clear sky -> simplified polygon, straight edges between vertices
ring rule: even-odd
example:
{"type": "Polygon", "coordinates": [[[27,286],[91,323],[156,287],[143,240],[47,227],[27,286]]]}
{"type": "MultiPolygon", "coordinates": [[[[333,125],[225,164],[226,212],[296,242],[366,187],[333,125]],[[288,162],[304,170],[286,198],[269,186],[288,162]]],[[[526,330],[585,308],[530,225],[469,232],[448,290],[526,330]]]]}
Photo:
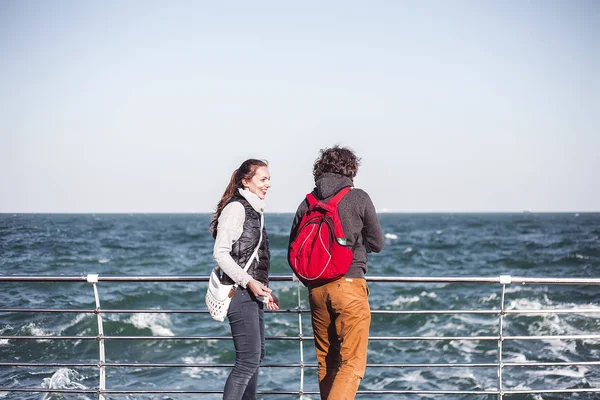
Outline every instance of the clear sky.
{"type": "Polygon", "coordinates": [[[313,185],[311,169],[320,148],[337,144],[351,147],[363,160],[355,185],[368,191],[378,209],[401,212],[525,211],[600,211],[600,1],[275,1],[37,1],[5,0],[0,2],[0,212],[209,212],[214,209],[233,170],[247,157],[269,160],[273,186],[267,198],[269,212],[292,212],[313,185]]]}

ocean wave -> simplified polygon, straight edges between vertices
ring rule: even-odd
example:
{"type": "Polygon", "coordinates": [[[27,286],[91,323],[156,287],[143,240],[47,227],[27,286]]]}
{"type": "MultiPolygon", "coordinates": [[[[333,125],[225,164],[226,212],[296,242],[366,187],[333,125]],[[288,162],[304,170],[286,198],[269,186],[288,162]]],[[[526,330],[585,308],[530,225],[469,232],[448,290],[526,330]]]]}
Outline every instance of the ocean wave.
{"type": "Polygon", "coordinates": [[[451,340],[447,346],[453,347],[458,353],[463,356],[463,362],[469,363],[473,361],[473,356],[476,352],[479,345],[480,341],[474,340],[451,340]]]}
{"type": "Polygon", "coordinates": [[[536,370],[530,371],[531,374],[541,376],[547,377],[549,375],[553,375],[574,378],[584,379],[589,370],[583,366],[574,366],[570,367],[549,367],[542,370],[536,370]]]}
{"type": "MultiPolygon", "coordinates": [[[[489,334],[488,329],[491,327],[495,327],[498,325],[498,321],[497,316],[490,317],[488,316],[481,316],[473,314],[458,314],[453,316],[453,318],[458,320],[467,325],[472,327],[483,326],[486,330],[486,334],[489,334]]],[[[475,332],[474,336],[480,333],[479,332],[475,332]]]]}
{"type": "Polygon", "coordinates": [[[529,360],[526,355],[521,352],[508,351],[504,350],[503,353],[503,361],[506,363],[521,363],[528,362],[529,360]]]}
{"type": "MultiPolygon", "coordinates": [[[[505,310],[541,310],[547,308],[544,306],[549,306],[553,304],[546,294],[544,292],[542,299],[537,298],[533,299],[529,298],[525,298],[511,299],[505,306],[505,310]]],[[[543,315],[542,313],[538,315],[543,315]]]]}
{"type": "MultiPolygon", "coordinates": [[[[229,375],[229,370],[222,368],[212,368],[193,366],[183,368],[181,373],[188,376],[192,378],[200,378],[208,376],[214,377],[225,378],[229,375]]],[[[197,357],[187,356],[182,358],[182,362],[186,364],[213,364],[218,362],[217,358],[213,356],[201,356],[197,357]]]]}
{"type": "Polygon", "coordinates": [[[176,336],[170,328],[172,324],[168,314],[160,313],[156,314],[142,313],[135,313],[128,319],[125,321],[130,323],[138,329],[150,329],[154,336],[176,336]]]}
{"type": "MultiPolygon", "coordinates": [[[[72,328],[76,328],[75,335],[81,336],[85,335],[87,330],[83,329],[79,329],[78,325],[85,320],[93,317],[88,314],[82,313],[77,315],[71,320],[63,324],[57,324],[50,328],[44,326],[39,322],[30,322],[20,327],[18,331],[20,335],[41,336],[56,336],[64,333],[72,328]]],[[[0,334],[7,330],[13,330],[13,328],[9,325],[3,328],[0,332],[0,334]]],[[[36,342],[50,342],[50,339],[40,339],[36,342]]]]}
{"type": "Polygon", "coordinates": [[[401,305],[418,302],[420,301],[420,297],[418,296],[399,296],[388,305],[396,306],[401,305]]]}
{"type": "MultiPolygon", "coordinates": [[[[94,315],[89,314],[81,313],[76,315],[73,319],[65,324],[57,326],[57,330],[62,334],[72,328],[76,327],[83,321],[95,321],[94,315]]],[[[78,330],[80,335],[84,335],[86,330],[78,330]]]]}
{"type": "MultiPolygon", "coordinates": [[[[32,336],[50,336],[53,334],[52,333],[45,329],[41,327],[36,323],[34,322],[30,322],[20,328],[22,329],[18,330],[26,335],[28,334],[32,336]]],[[[50,340],[48,339],[40,339],[35,341],[39,342],[50,342],[50,340]]]]}
{"type": "MultiPolygon", "coordinates": [[[[589,329],[581,329],[576,325],[581,317],[586,318],[590,316],[583,314],[564,314],[542,313],[537,314],[533,313],[520,315],[513,319],[507,319],[505,326],[507,331],[523,329],[531,336],[546,336],[579,335],[589,334],[589,329]]],[[[544,347],[544,357],[557,360],[568,361],[572,355],[579,354],[577,340],[544,338],[539,341],[544,347]]],[[[563,309],[574,308],[575,304],[565,303],[556,303],[547,298],[541,299],[520,299],[513,301],[509,305],[509,309],[548,310],[550,305],[552,308],[563,309]]],[[[583,339],[581,342],[585,345],[593,345],[595,341],[583,339]]]]}
{"type": "Polygon", "coordinates": [[[377,378],[371,383],[363,384],[364,387],[369,390],[383,390],[388,388],[393,384],[402,380],[400,376],[396,376],[394,377],[383,377],[377,378]]]}
{"type": "MultiPolygon", "coordinates": [[[[578,218],[546,215],[385,215],[379,216],[388,242],[382,254],[369,254],[369,272],[373,275],[406,276],[497,276],[501,274],[534,277],[596,277],[600,253],[600,217],[583,214],[578,218]],[[523,218],[530,220],[526,223],[512,223],[523,218]]],[[[211,267],[213,239],[204,231],[211,216],[101,215],[95,219],[89,216],[43,216],[24,215],[0,223],[4,241],[1,274],[84,275],[86,271],[112,275],[178,275],[207,274],[211,267]]],[[[202,309],[205,283],[100,283],[101,308],[113,310],[156,309],[157,313],[103,313],[105,335],[229,336],[229,325],[214,323],[207,314],[161,314],[161,309],[202,309]]],[[[157,387],[221,387],[229,368],[204,369],[193,364],[232,363],[235,357],[231,341],[209,340],[117,341],[107,341],[107,357],[121,361],[184,362],[187,367],[136,371],[126,368],[109,370],[109,386],[114,388],[155,383],[157,387]]],[[[600,330],[600,310],[597,287],[507,284],[505,306],[510,309],[592,308],[599,313],[558,313],[507,314],[504,318],[504,335],[513,336],[594,333],[600,330]]],[[[372,282],[370,302],[374,310],[500,309],[500,285],[383,283],[372,282]]],[[[495,362],[498,354],[497,341],[406,340],[369,342],[369,359],[375,363],[428,362],[442,363],[462,361],[495,362]]],[[[373,314],[371,329],[374,336],[495,336],[498,331],[498,315],[468,314],[373,314]]],[[[424,390],[492,388],[497,380],[495,368],[474,369],[475,377],[469,368],[423,368],[419,373],[409,369],[369,368],[361,386],[371,389],[400,389],[409,386],[424,390]]],[[[0,289],[0,302],[7,308],[32,307],[95,309],[89,284],[6,283],[0,289]]],[[[503,356],[506,362],[547,362],[593,360],[600,357],[598,340],[548,340],[504,341],[503,356]]],[[[1,334],[93,336],[98,332],[95,315],[47,313],[37,316],[3,313],[0,328],[1,334]]],[[[49,341],[8,340],[0,342],[0,349],[9,359],[19,357],[24,361],[97,361],[99,345],[94,341],[49,341]]],[[[583,378],[600,385],[597,369],[566,371],[518,367],[505,369],[505,387],[546,388],[582,384],[583,378]]],[[[289,275],[286,257],[289,226],[294,215],[269,215],[268,228],[271,239],[272,272],[289,275]]],[[[266,313],[267,336],[298,335],[296,314],[266,313]]],[[[267,363],[298,362],[297,345],[290,341],[267,341],[267,363]]],[[[0,380],[15,386],[40,387],[41,381],[57,372],[55,368],[23,368],[16,383],[0,371],[0,380]]],[[[266,368],[261,371],[261,387],[272,388],[288,385],[286,378],[297,373],[295,368],[266,368]]],[[[297,307],[296,284],[273,282],[286,308],[297,307]]],[[[318,388],[315,368],[306,370],[306,390],[318,388]]],[[[71,377],[72,382],[96,388],[97,368],[86,381],[71,377]]],[[[304,347],[306,363],[316,363],[312,346],[304,347]]],[[[303,315],[302,330],[310,336],[310,319],[303,315]]],[[[307,289],[301,288],[303,308],[308,308],[307,289]]],[[[552,395],[557,399],[568,399],[569,395],[552,395]]],[[[36,393],[26,399],[41,399],[36,393]]],[[[530,400],[541,396],[526,395],[530,400]]],[[[22,397],[0,394],[6,398],[22,397]]]]}
{"type": "MultiPolygon", "coordinates": [[[[7,324],[5,326],[1,327],[0,328],[0,335],[5,335],[3,334],[7,331],[11,331],[14,329],[11,325],[7,324]]],[[[8,345],[9,343],[8,339],[1,339],[0,342],[0,346],[8,345]]]]}
{"type": "MultiPolygon", "coordinates": [[[[41,384],[42,388],[49,389],[88,389],[88,387],[80,383],[78,383],[86,378],[74,369],[64,368],[60,368],[49,378],[44,378],[41,384]]],[[[64,395],[57,393],[46,393],[43,398],[43,400],[56,400],[64,398],[64,395]]],[[[80,398],[90,399],[86,395],[80,398]]]]}

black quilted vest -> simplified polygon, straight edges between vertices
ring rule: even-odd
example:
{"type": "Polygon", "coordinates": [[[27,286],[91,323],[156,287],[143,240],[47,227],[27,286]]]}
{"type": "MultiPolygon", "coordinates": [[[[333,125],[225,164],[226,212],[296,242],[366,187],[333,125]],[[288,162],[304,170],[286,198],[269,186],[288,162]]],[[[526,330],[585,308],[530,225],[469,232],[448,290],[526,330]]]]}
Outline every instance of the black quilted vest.
{"type": "MultiPolygon", "coordinates": [[[[239,202],[244,206],[245,212],[245,218],[243,227],[243,231],[240,237],[232,246],[232,250],[230,254],[235,262],[243,269],[255,249],[260,238],[260,215],[243,196],[236,193],[229,202],[239,202]]],[[[258,252],[259,261],[254,260],[247,271],[253,278],[268,286],[268,277],[270,265],[270,257],[269,242],[266,229],[267,228],[263,227],[262,240],[258,252]]],[[[232,284],[234,283],[225,273],[221,281],[225,284],[232,284]]]]}

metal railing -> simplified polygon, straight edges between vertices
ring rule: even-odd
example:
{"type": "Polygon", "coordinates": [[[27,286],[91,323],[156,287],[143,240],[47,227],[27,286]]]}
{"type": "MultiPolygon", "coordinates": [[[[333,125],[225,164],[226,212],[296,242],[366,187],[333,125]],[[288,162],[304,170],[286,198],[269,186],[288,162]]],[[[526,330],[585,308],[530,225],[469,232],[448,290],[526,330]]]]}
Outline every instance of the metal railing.
{"type": "MultiPolygon", "coordinates": [[[[496,341],[498,348],[496,363],[402,363],[368,364],[367,368],[433,368],[484,367],[497,369],[497,388],[485,390],[359,390],[357,395],[412,394],[496,395],[501,400],[506,396],[521,394],[566,393],[600,393],[600,387],[573,389],[566,388],[519,390],[504,387],[503,372],[504,367],[593,366],[600,366],[600,361],[552,362],[503,362],[503,344],[508,341],[563,340],[600,340],[600,334],[564,335],[506,336],[503,332],[504,316],[512,314],[539,314],[600,313],[598,308],[544,309],[505,309],[506,286],[512,284],[559,285],[600,285],[600,279],[572,278],[531,278],[502,275],[494,277],[367,277],[368,282],[393,283],[441,283],[500,284],[502,290],[499,309],[481,310],[371,310],[372,315],[463,314],[498,315],[498,335],[482,336],[370,336],[369,341],[496,341]]],[[[98,363],[5,362],[0,359],[0,367],[98,367],[99,388],[95,389],[56,389],[0,387],[0,392],[80,393],[97,395],[99,400],[104,400],[104,395],[133,394],[220,394],[223,390],[176,390],[172,389],[140,390],[116,390],[106,388],[106,368],[130,367],[169,368],[229,368],[232,364],[206,363],[140,363],[106,362],[105,341],[123,340],[231,340],[231,336],[108,336],[104,334],[103,315],[116,313],[207,314],[207,309],[123,309],[113,310],[101,308],[98,285],[102,282],[208,282],[208,276],[101,276],[92,274],[85,276],[0,276],[0,283],[13,282],[84,282],[92,285],[96,309],[10,308],[0,308],[0,313],[84,313],[97,315],[97,336],[34,336],[16,335],[0,336],[0,340],[28,341],[33,340],[78,340],[98,341],[98,363]]],[[[269,313],[298,313],[298,336],[267,336],[265,340],[295,341],[299,343],[300,363],[282,363],[262,364],[262,367],[279,368],[300,368],[300,383],[298,391],[258,391],[263,395],[296,395],[302,400],[304,395],[315,395],[319,392],[304,390],[304,368],[316,368],[317,364],[304,362],[304,341],[312,341],[312,337],[302,336],[302,316],[311,310],[301,308],[301,285],[297,283],[298,307],[290,309],[283,309],[269,313]]],[[[273,276],[270,281],[291,282],[291,276],[273,276]]]]}

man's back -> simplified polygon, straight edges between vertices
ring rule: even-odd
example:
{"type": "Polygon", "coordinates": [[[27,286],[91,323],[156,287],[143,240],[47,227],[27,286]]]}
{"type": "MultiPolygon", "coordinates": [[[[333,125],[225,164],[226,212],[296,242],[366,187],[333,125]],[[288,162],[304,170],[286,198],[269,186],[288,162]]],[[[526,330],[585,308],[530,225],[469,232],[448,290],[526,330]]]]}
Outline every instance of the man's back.
{"type": "MultiPolygon", "coordinates": [[[[364,278],[367,271],[367,252],[380,252],[383,248],[385,239],[378,220],[375,208],[368,194],[361,189],[355,188],[342,198],[338,206],[338,210],[347,244],[353,251],[354,257],[346,276],[352,278],[364,278]]],[[[324,173],[316,180],[313,195],[322,200],[328,200],[340,190],[345,187],[354,185],[350,178],[334,173],[324,173]]],[[[292,227],[292,237],[294,237],[300,221],[308,209],[308,204],[305,199],[298,207],[292,227]]]]}
{"type": "MultiPolygon", "coordinates": [[[[384,236],[379,223],[373,203],[367,193],[360,189],[352,189],[341,198],[337,208],[346,244],[352,251],[352,261],[348,270],[341,278],[324,282],[308,281],[309,299],[317,359],[320,394],[322,400],[338,400],[354,398],[365,372],[370,322],[371,318],[368,298],[369,290],[364,277],[367,271],[367,253],[382,251],[384,243],[384,236]]],[[[329,200],[344,187],[353,187],[353,179],[358,171],[360,160],[351,149],[335,146],[320,151],[320,155],[313,167],[313,176],[315,180],[314,196],[323,201],[329,200]]],[[[308,199],[306,199],[299,205],[290,234],[290,250],[298,234],[300,224],[309,209],[308,199]]]]}

